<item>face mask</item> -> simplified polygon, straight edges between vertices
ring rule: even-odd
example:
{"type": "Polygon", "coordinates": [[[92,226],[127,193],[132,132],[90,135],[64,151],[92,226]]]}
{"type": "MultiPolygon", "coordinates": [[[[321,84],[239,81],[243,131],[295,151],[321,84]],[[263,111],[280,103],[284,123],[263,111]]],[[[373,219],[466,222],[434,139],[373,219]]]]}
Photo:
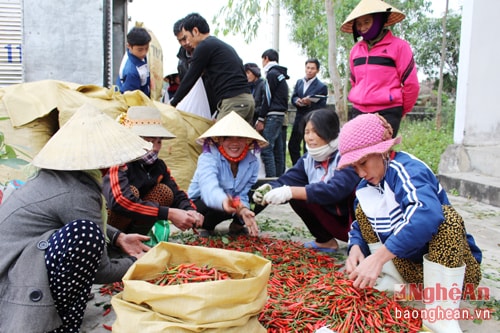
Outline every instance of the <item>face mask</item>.
{"type": "Polygon", "coordinates": [[[337,150],[338,144],[338,139],[334,139],[327,144],[323,146],[316,148],[311,148],[306,144],[307,151],[310,156],[316,161],[318,162],[322,162],[326,160],[337,150]]]}
{"type": "Polygon", "coordinates": [[[384,19],[383,15],[380,15],[383,13],[377,13],[372,15],[373,17],[373,21],[372,25],[369,30],[365,33],[363,34],[359,33],[363,38],[365,40],[369,41],[376,38],[378,36],[382,29],[384,24],[384,19]]]}
{"type": "Polygon", "coordinates": [[[144,155],[141,159],[144,164],[150,165],[154,163],[158,158],[158,153],[156,153],[156,152],[152,150],[150,151],[144,155]]]}

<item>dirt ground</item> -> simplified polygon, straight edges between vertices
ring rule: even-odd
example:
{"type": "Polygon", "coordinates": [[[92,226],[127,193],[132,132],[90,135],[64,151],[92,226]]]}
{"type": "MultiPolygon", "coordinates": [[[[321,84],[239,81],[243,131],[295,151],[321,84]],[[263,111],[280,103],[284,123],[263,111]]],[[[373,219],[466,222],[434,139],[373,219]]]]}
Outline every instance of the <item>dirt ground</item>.
{"type": "MultiPolygon", "coordinates": [[[[480,286],[488,287],[492,298],[500,301],[500,207],[491,206],[461,197],[449,196],[453,205],[465,220],[467,232],[473,235],[483,254],[482,270],[483,276],[480,286]]],[[[102,305],[96,306],[103,302],[109,303],[109,296],[100,296],[98,291],[100,286],[96,284],[93,289],[96,296],[94,300],[89,301],[81,333],[104,333],[109,331],[104,328],[102,324],[112,325],[116,317],[113,311],[108,315],[103,317],[102,305]]],[[[288,205],[268,207],[258,215],[258,222],[263,224],[273,220],[280,225],[290,226],[289,231],[300,229],[306,230],[303,223],[288,205]]],[[[493,319],[477,323],[470,320],[459,322],[463,332],[485,333],[500,332],[500,321],[493,319]]],[[[291,236],[284,234],[282,230],[279,236],[270,231],[266,234],[278,237],[288,237],[297,241],[303,241],[310,240],[305,232],[291,232],[291,236]]],[[[222,232],[227,229],[228,223],[223,223],[216,228],[222,232]]],[[[462,301],[461,308],[471,308],[470,304],[462,301]]],[[[346,252],[346,243],[340,243],[341,251],[346,252]]],[[[267,236],[264,232],[262,236],[267,236]]],[[[174,233],[179,231],[173,230],[174,233]]]]}

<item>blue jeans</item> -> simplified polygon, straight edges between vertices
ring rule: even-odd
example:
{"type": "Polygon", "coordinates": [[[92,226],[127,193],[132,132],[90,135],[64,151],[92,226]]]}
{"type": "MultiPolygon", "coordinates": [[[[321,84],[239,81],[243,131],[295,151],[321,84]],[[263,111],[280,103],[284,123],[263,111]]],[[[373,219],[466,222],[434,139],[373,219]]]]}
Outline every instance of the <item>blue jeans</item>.
{"type": "Polygon", "coordinates": [[[274,154],[275,146],[279,148],[283,146],[282,141],[282,132],[283,120],[284,116],[272,115],[266,117],[264,128],[262,134],[264,138],[268,141],[269,145],[263,148],[261,153],[261,157],[264,164],[266,173],[266,177],[277,177],[277,167],[283,166],[285,162],[283,154],[274,154]]]}

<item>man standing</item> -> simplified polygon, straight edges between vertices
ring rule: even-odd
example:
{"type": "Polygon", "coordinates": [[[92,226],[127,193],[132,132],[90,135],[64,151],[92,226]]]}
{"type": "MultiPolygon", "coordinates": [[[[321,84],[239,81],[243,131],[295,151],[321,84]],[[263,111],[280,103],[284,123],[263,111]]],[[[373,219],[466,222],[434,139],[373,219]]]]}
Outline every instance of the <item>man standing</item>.
{"type": "Polygon", "coordinates": [[[194,49],[188,69],[181,81],[180,85],[170,104],[175,107],[188,93],[202,74],[206,74],[208,78],[208,83],[213,89],[217,103],[217,119],[220,119],[231,112],[234,111],[251,124],[255,105],[248,83],[242,60],[231,46],[210,35],[210,29],[206,20],[197,13],[186,15],[182,22],[182,32],[186,39],[187,44],[194,49]]]}
{"type": "Polygon", "coordinates": [[[262,149],[261,157],[265,167],[266,177],[279,177],[285,171],[285,158],[286,148],[282,140],[282,129],[285,115],[288,109],[288,85],[286,81],[289,77],[287,73],[287,68],[278,65],[279,59],[279,55],[277,51],[273,49],[268,49],[262,55],[262,64],[266,77],[266,93],[267,103],[263,103],[262,108],[255,126],[257,131],[261,132],[265,139],[270,144],[262,149]]]}
{"type": "Polygon", "coordinates": [[[248,63],[244,65],[247,77],[255,103],[255,107],[253,119],[253,125],[255,126],[262,107],[262,104],[266,102],[265,82],[261,75],[261,71],[257,64],[253,63],[248,63]]]}
{"type": "Polygon", "coordinates": [[[186,41],[186,37],[182,31],[182,25],[183,19],[179,19],[173,26],[173,32],[177,39],[180,45],[179,50],[177,54],[178,62],[177,66],[179,78],[182,80],[186,73],[188,69],[190,60],[191,60],[192,54],[194,50],[186,41]]]}
{"type": "Polygon", "coordinates": [[[300,157],[306,150],[302,132],[301,130],[301,122],[304,116],[309,112],[326,106],[326,103],[328,91],[327,86],[320,81],[317,77],[320,67],[319,59],[311,58],[305,62],[305,77],[298,80],[294,88],[291,100],[292,104],[296,106],[297,110],[290,138],[288,144],[288,148],[292,163],[295,164],[300,157]],[[303,149],[301,153],[301,146],[303,146],[303,149]]]}
{"type": "MultiPolygon", "coordinates": [[[[215,95],[208,81],[209,80],[205,72],[196,82],[190,91],[179,104],[177,108],[183,111],[193,113],[206,118],[211,119],[217,108],[217,102],[215,99],[215,95]],[[203,88],[203,94],[201,91],[203,88]]],[[[183,19],[179,19],[173,26],[173,32],[180,45],[179,50],[177,54],[178,62],[177,66],[179,78],[179,84],[185,76],[189,67],[194,49],[187,41],[187,39],[183,31],[182,31],[183,19]]],[[[177,85],[175,92],[169,96],[169,98],[165,103],[172,99],[178,87],[177,85]]]]}

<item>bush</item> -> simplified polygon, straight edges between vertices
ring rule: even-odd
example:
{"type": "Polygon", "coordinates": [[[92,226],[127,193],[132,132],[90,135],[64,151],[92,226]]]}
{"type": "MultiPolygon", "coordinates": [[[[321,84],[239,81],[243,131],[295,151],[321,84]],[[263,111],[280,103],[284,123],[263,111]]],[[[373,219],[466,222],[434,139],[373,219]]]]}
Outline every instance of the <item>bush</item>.
{"type": "MultiPolygon", "coordinates": [[[[405,151],[414,155],[427,164],[436,175],[441,156],[449,145],[453,143],[454,108],[456,106],[446,100],[443,107],[442,114],[442,126],[440,130],[436,130],[435,117],[434,113],[431,119],[426,118],[415,120],[410,117],[406,117],[402,120],[398,134],[402,139],[402,143],[394,149],[405,151]]],[[[286,167],[290,168],[292,165],[287,147],[286,152],[286,167]]],[[[290,137],[292,126],[288,125],[288,138],[290,137]]],[[[435,113],[434,109],[429,110],[435,113]]]]}
{"type": "Polygon", "coordinates": [[[395,149],[405,151],[414,155],[424,162],[437,174],[441,156],[449,145],[453,143],[453,131],[452,122],[449,122],[439,130],[436,129],[435,121],[434,119],[430,120],[416,121],[405,119],[401,122],[400,130],[398,134],[403,138],[401,144],[395,149]]]}

